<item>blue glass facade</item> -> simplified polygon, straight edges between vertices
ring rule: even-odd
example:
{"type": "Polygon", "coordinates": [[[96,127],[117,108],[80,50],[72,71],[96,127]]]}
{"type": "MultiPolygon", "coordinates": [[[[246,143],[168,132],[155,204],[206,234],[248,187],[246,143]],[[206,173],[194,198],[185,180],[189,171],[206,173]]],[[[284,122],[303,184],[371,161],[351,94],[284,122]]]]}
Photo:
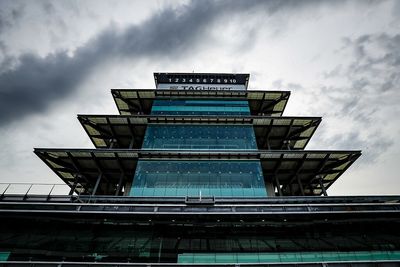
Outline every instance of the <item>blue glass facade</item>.
{"type": "Polygon", "coordinates": [[[260,162],[256,160],[242,161],[236,161],[232,160],[228,161],[223,160],[205,161],[171,161],[141,160],[138,163],[130,195],[137,196],[234,196],[259,197],[266,196],[266,192],[260,162]]]}
{"type": "Polygon", "coordinates": [[[151,114],[176,115],[250,115],[250,110],[247,101],[235,101],[207,100],[155,100],[153,104],[152,110],[151,114]]]}
{"type": "Polygon", "coordinates": [[[385,261],[392,260],[400,260],[400,251],[348,251],[344,252],[338,251],[319,251],[317,252],[295,252],[245,253],[187,253],[178,255],[178,263],[192,264],[195,263],[211,264],[216,263],[274,263],[279,262],[283,263],[306,262],[324,262],[328,261],[335,262],[358,261],[374,261],[381,260],[385,261]]]}
{"type": "MultiPolygon", "coordinates": [[[[203,160],[199,161],[177,160],[139,160],[129,195],[135,196],[219,196],[242,197],[263,197],[267,195],[264,182],[260,160],[203,160]]],[[[257,146],[254,131],[252,125],[233,125],[219,124],[213,125],[175,124],[152,124],[147,127],[142,149],[188,150],[256,150],[257,146]]],[[[178,115],[230,115],[241,116],[251,114],[247,101],[195,100],[156,100],[153,104],[151,114],[178,115]]]]}
{"type": "Polygon", "coordinates": [[[190,150],[195,149],[218,150],[227,150],[231,149],[238,150],[247,149],[245,150],[257,149],[256,141],[253,128],[251,125],[195,125],[183,124],[179,125],[175,124],[166,125],[154,124],[147,127],[146,133],[142,147],[148,149],[181,149],[190,150]]]}

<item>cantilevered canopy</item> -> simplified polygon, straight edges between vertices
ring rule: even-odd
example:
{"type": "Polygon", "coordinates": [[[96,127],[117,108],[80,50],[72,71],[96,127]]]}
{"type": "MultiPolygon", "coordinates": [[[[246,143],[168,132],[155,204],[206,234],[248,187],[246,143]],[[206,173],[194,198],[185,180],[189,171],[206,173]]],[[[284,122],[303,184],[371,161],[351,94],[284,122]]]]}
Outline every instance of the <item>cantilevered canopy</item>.
{"type": "Polygon", "coordinates": [[[281,116],[283,112],[290,95],[290,91],[267,91],[245,90],[207,90],[203,91],[191,90],[168,90],[164,89],[160,90],[152,89],[112,89],[111,91],[118,109],[121,115],[138,114],[150,114],[151,109],[154,99],[201,99],[203,98],[208,100],[213,99],[218,99],[245,100],[249,102],[250,110],[252,115],[257,115],[261,114],[275,116],[281,116]]]}
{"type": "Polygon", "coordinates": [[[67,184],[76,192],[80,194],[120,195],[122,190],[132,181],[138,159],[171,160],[233,160],[260,159],[265,180],[274,184],[276,193],[280,195],[320,195],[361,155],[361,151],[256,151],[252,152],[234,151],[166,151],[144,150],[102,149],[35,149],[35,153],[67,184]]]}
{"type": "Polygon", "coordinates": [[[141,148],[143,141],[147,125],[156,123],[169,124],[203,124],[208,125],[212,124],[216,125],[227,124],[240,124],[253,125],[258,147],[260,149],[274,149],[276,150],[289,148],[292,149],[303,149],[309,141],[321,121],[321,117],[277,117],[255,116],[242,116],[238,117],[228,116],[223,117],[219,116],[184,116],[152,115],[78,115],[78,118],[96,148],[108,148],[112,147],[125,148],[141,148]]]}

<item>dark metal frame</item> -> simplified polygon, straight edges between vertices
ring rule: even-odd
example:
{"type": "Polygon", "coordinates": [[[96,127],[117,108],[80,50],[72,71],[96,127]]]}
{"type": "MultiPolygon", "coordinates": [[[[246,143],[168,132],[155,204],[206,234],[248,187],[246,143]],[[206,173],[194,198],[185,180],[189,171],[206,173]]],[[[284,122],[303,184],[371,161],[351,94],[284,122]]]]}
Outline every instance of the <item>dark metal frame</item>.
{"type": "Polygon", "coordinates": [[[275,205],[300,204],[304,205],[313,204],[335,205],[358,204],[383,204],[400,203],[400,195],[371,195],[349,196],[293,196],[271,197],[199,197],[142,197],[134,196],[88,195],[53,195],[45,194],[41,195],[35,194],[3,194],[0,195],[0,202],[30,202],[75,203],[100,203],[113,205],[124,204],[147,204],[192,205],[236,205],[240,204],[247,205],[275,205]]]}
{"type": "Polygon", "coordinates": [[[189,221],[192,223],[201,221],[206,222],[216,222],[215,218],[220,219],[224,223],[230,222],[235,223],[247,221],[245,223],[278,222],[282,222],[284,218],[290,221],[316,219],[328,219],[334,221],[342,221],[351,218],[355,219],[360,218],[374,220],[387,220],[390,218],[400,218],[400,203],[340,203],[320,204],[314,203],[292,204],[256,204],[250,205],[246,203],[240,204],[189,205],[185,204],[167,204],[163,203],[145,204],[103,203],[90,202],[86,203],[22,202],[6,202],[2,201],[0,204],[0,214],[4,214],[39,215],[44,216],[52,214],[70,214],[86,216],[93,215],[107,217],[121,216],[125,217],[130,216],[134,216],[134,222],[141,222],[146,221],[150,218],[153,223],[158,220],[164,221],[169,218],[173,218],[176,223],[189,221]],[[384,218],[376,217],[385,215],[384,218]]]}

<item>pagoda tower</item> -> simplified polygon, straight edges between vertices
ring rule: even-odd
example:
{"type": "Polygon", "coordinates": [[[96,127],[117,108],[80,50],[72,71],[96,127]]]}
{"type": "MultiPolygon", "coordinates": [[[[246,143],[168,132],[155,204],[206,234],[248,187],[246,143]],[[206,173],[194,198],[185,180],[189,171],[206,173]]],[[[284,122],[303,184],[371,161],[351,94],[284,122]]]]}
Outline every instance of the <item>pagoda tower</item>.
{"type": "Polygon", "coordinates": [[[290,95],[290,91],[248,90],[249,74],[209,73],[154,73],[156,89],[111,89],[112,93],[119,115],[78,115],[79,120],[95,148],[91,149],[38,148],[33,151],[69,187],[69,194],[7,194],[7,189],[0,197],[0,263],[9,266],[82,266],[97,265],[172,266],[213,265],[240,266],[378,266],[397,266],[400,262],[400,196],[332,197],[327,195],[327,190],[361,155],[361,151],[304,150],[321,121],[320,117],[290,117],[282,116],[290,95]]]}

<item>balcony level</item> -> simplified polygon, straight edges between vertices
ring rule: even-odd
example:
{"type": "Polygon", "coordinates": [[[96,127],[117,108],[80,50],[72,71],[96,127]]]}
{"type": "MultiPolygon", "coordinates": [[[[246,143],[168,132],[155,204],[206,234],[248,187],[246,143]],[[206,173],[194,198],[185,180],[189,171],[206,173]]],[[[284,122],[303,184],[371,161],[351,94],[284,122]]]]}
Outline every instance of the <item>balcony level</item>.
{"type": "Polygon", "coordinates": [[[148,125],[155,126],[159,124],[164,125],[195,125],[202,126],[249,125],[253,127],[258,149],[281,150],[287,149],[292,150],[300,150],[305,148],[321,121],[321,117],[280,117],[258,116],[187,116],[178,115],[174,116],[170,115],[77,115],[80,122],[96,148],[120,148],[141,149],[148,125]]]}
{"type": "Polygon", "coordinates": [[[155,150],[105,149],[35,149],[35,153],[71,188],[71,193],[94,195],[126,195],[129,190],[136,168],[139,159],[157,163],[161,167],[165,165],[164,161],[172,162],[189,161],[211,161],[215,162],[222,161],[234,162],[236,160],[243,161],[260,160],[264,180],[270,191],[269,195],[290,195],[294,196],[305,195],[313,196],[326,195],[326,191],[353,162],[361,155],[361,151],[270,151],[266,150],[252,151],[235,150],[229,151],[155,150]]]}
{"type": "Polygon", "coordinates": [[[377,222],[381,221],[386,222],[400,218],[400,196],[331,197],[303,197],[299,199],[293,197],[271,198],[250,198],[176,197],[163,198],[151,197],[130,197],[114,196],[54,195],[43,200],[44,195],[11,195],[7,193],[0,196],[0,215],[9,217],[38,216],[43,219],[47,216],[66,219],[71,217],[94,222],[101,218],[116,222],[123,222],[133,224],[180,224],[232,226],[257,226],[283,224],[287,226],[291,225],[321,223],[327,224],[334,223],[347,224],[350,220],[364,222],[372,221],[377,222]]]}
{"type": "Polygon", "coordinates": [[[368,266],[372,262],[376,266],[395,266],[397,265],[381,265],[400,261],[399,217],[399,203],[394,203],[388,198],[386,203],[357,203],[339,204],[331,199],[329,205],[317,204],[287,205],[271,204],[254,205],[238,204],[176,204],[154,204],[93,203],[97,197],[84,203],[23,203],[0,202],[0,234],[3,238],[1,255],[8,261],[0,263],[14,266],[38,266],[53,266],[57,263],[61,266],[86,266],[94,265],[105,266],[185,266],[192,264],[196,266],[222,266],[290,266],[325,266],[368,266]]]}
{"type": "Polygon", "coordinates": [[[281,116],[284,110],[290,95],[290,91],[272,91],[250,90],[206,90],[202,91],[192,90],[146,89],[112,89],[111,91],[115,102],[121,115],[142,114],[150,114],[154,100],[169,100],[173,99],[202,100],[235,100],[248,101],[251,115],[256,115],[281,116]]]}

